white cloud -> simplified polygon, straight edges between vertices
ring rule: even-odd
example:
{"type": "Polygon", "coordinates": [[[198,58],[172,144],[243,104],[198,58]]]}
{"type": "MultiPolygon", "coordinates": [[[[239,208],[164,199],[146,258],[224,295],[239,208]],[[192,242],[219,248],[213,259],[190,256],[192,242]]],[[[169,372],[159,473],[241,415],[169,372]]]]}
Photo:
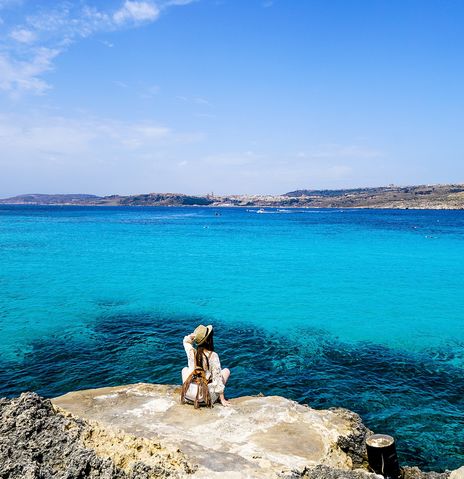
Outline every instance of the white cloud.
{"type": "Polygon", "coordinates": [[[204,98],[200,97],[196,97],[195,99],[194,97],[194,103],[198,105],[206,105],[211,106],[210,102],[204,98]]]}
{"type": "Polygon", "coordinates": [[[156,126],[150,125],[139,125],[134,127],[134,132],[139,133],[144,137],[154,139],[160,139],[165,137],[170,134],[170,129],[165,127],[156,126]]]}
{"type": "Polygon", "coordinates": [[[187,5],[191,3],[198,1],[196,0],[167,0],[163,5],[163,7],[174,6],[182,6],[187,5]]]}
{"type": "Polygon", "coordinates": [[[374,161],[368,156],[364,158],[359,155],[376,149],[351,145],[313,148],[320,156],[302,151],[291,154],[271,152],[259,149],[216,150],[214,137],[207,141],[201,132],[176,130],[168,125],[152,121],[116,121],[111,119],[94,117],[84,111],[71,119],[40,110],[29,115],[0,114],[0,170],[2,174],[0,185],[0,196],[31,192],[49,192],[58,185],[62,192],[77,191],[101,194],[159,191],[177,191],[192,193],[214,191],[218,193],[282,193],[300,188],[344,187],[359,184],[360,178],[364,184],[385,183],[388,166],[385,156],[374,161]],[[340,156],[323,156],[323,152],[334,155],[338,152],[340,156]]]}
{"type": "Polygon", "coordinates": [[[37,36],[33,31],[22,28],[17,28],[10,33],[10,37],[18,42],[23,43],[33,43],[37,38],[37,36]]]}
{"type": "Polygon", "coordinates": [[[178,98],[176,99],[183,101],[181,102],[189,103],[202,106],[212,106],[210,102],[206,99],[202,97],[188,97],[180,95],[179,95],[175,97],[178,98]]]}
{"type": "Polygon", "coordinates": [[[175,188],[175,173],[179,168],[177,164],[186,150],[191,151],[202,139],[201,135],[190,132],[178,132],[164,125],[153,122],[128,122],[92,117],[87,114],[72,118],[53,116],[40,111],[28,115],[0,114],[0,168],[2,175],[0,186],[0,197],[30,191],[51,191],[58,187],[62,192],[71,191],[117,193],[160,190],[165,186],[175,188]],[[187,142],[190,148],[185,148],[187,142]]]}
{"type": "Polygon", "coordinates": [[[221,152],[203,155],[196,158],[189,157],[176,164],[180,182],[185,177],[183,191],[189,187],[188,178],[195,179],[196,188],[200,191],[207,191],[212,188],[219,193],[234,194],[246,193],[253,194],[277,194],[301,188],[316,187],[345,187],[356,184],[356,178],[374,174],[382,167],[384,155],[378,150],[362,146],[334,144],[315,147],[313,151],[300,151],[293,154],[279,153],[255,150],[251,151],[221,152]]]}
{"type": "Polygon", "coordinates": [[[117,80],[114,80],[113,83],[117,86],[125,89],[129,88],[129,85],[125,82],[117,80]]]}
{"type": "Polygon", "coordinates": [[[166,139],[173,133],[169,128],[161,126],[149,124],[134,124],[125,127],[125,130],[123,134],[116,130],[118,136],[122,145],[130,149],[140,149],[158,143],[162,140],[166,139]]]}
{"type": "Polygon", "coordinates": [[[31,56],[28,61],[15,60],[5,54],[0,54],[0,90],[9,92],[26,91],[30,91],[38,94],[42,94],[51,87],[40,76],[53,69],[52,61],[61,51],[42,47],[31,50],[31,56]]]}
{"type": "Polygon", "coordinates": [[[126,0],[122,8],[115,12],[113,16],[113,19],[116,24],[122,24],[126,22],[140,22],[153,21],[157,19],[160,13],[159,7],[151,3],[142,1],[134,1],[126,0]]]}
{"type": "Polygon", "coordinates": [[[215,119],[216,117],[216,115],[215,114],[205,113],[195,113],[194,116],[198,118],[209,119],[215,119]]]}
{"type": "Polygon", "coordinates": [[[85,8],[77,17],[73,18],[71,8],[66,4],[61,4],[57,3],[52,9],[30,14],[26,17],[26,23],[31,30],[35,31],[38,36],[45,36],[42,34],[46,34],[48,39],[51,38],[57,41],[74,36],[79,27],[81,17],[87,17],[86,10],[85,8]]]}
{"type": "MultiPolygon", "coordinates": [[[[125,0],[119,8],[103,10],[77,2],[66,1],[54,3],[50,2],[52,6],[46,9],[39,7],[24,18],[20,25],[12,25],[9,36],[0,42],[0,89],[16,96],[23,92],[42,94],[50,87],[43,78],[43,74],[51,70],[54,58],[59,54],[65,52],[68,46],[80,38],[86,38],[101,32],[110,32],[155,21],[159,18],[161,10],[173,5],[187,5],[190,1],[165,3],[160,7],[150,1],[125,0]]],[[[0,0],[0,8],[13,7],[21,2],[11,0],[0,0]]],[[[104,44],[110,48],[114,45],[105,39],[104,44]]]]}
{"type": "Polygon", "coordinates": [[[92,157],[103,156],[102,151],[107,151],[139,150],[146,153],[159,146],[181,144],[187,142],[196,142],[202,139],[199,135],[175,132],[169,127],[151,122],[125,122],[91,117],[75,118],[68,118],[44,115],[27,117],[11,115],[0,115],[0,150],[5,154],[0,158],[0,162],[10,163],[11,156],[40,159],[42,154],[52,154],[66,158],[75,157],[76,153],[89,152],[92,157]]]}
{"type": "Polygon", "coordinates": [[[89,144],[96,136],[96,132],[89,129],[84,126],[81,127],[76,124],[71,124],[61,121],[53,123],[41,125],[25,126],[21,127],[17,125],[11,126],[0,125],[1,144],[4,151],[12,149],[16,152],[29,152],[36,159],[46,157],[50,155],[61,157],[71,152],[76,153],[82,153],[88,151],[89,144]]]}

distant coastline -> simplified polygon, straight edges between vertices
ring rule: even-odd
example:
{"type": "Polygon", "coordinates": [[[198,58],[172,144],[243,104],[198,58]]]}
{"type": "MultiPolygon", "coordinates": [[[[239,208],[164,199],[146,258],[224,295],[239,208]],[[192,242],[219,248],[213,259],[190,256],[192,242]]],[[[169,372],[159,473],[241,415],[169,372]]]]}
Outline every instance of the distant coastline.
{"type": "Polygon", "coordinates": [[[9,205],[118,206],[193,206],[216,207],[245,207],[308,208],[361,208],[384,209],[464,209],[464,184],[448,184],[443,185],[395,186],[329,190],[297,190],[279,195],[189,195],[177,193],[153,193],[123,196],[119,195],[100,196],[85,194],[26,194],[0,200],[0,204],[9,205]]]}

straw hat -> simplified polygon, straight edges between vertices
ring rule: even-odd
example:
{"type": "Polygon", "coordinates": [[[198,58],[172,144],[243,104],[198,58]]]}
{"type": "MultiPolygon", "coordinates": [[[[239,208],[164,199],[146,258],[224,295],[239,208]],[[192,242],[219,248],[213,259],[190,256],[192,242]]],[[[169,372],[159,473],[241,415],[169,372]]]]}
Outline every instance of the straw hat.
{"type": "Polygon", "coordinates": [[[205,326],[203,325],[199,325],[194,331],[194,335],[195,335],[194,339],[197,344],[197,345],[201,345],[208,337],[211,333],[213,329],[212,325],[205,326]]]}

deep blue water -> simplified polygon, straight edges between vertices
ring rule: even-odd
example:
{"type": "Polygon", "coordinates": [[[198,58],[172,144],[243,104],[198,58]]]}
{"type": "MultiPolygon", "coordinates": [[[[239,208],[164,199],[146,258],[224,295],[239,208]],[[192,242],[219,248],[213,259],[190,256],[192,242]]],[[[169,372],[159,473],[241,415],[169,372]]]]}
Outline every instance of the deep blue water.
{"type": "Polygon", "coordinates": [[[51,397],[71,390],[143,381],[177,384],[185,361],[181,338],[199,323],[213,323],[216,331],[215,340],[223,365],[231,368],[233,374],[227,391],[231,397],[246,394],[281,394],[316,407],[343,406],[358,412],[371,429],[396,436],[401,462],[439,471],[464,465],[464,211],[268,210],[268,214],[259,214],[253,209],[26,207],[0,206],[0,395],[12,396],[29,389],[51,397]]]}

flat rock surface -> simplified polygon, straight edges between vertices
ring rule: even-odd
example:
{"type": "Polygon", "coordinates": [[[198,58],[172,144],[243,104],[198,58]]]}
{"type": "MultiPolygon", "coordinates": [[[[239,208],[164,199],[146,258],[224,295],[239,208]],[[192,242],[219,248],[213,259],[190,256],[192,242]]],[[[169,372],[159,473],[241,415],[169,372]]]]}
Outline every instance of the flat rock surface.
{"type": "MultiPolygon", "coordinates": [[[[350,471],[354,465],[352,459],[338,444],[344,444],[343,438],[349,438],[353,432],[353,414],[343,410],[316,410],[281,397],[245,397],[233,399],[231,407],[224,407],[218,404],[211,409],[203,408],[196,410],[192,406],[179,404],[180,387],[165,385],[137,384],[126,386],[72,392],[52,400],[54,406],[65,412],[118,434],[122,433],[154,442],[163,447],[182,454],[192,467],[189,477],[225,477],[230,478],[275,477],[276,473],[288,474],[292,471],[302,471],[308,467],[323,465],[343,471],[350,471]]],[[[114,451],[110,444],[105,445],[101,435],[90,444],[100,453],[112,458],[114,451]]]]}

